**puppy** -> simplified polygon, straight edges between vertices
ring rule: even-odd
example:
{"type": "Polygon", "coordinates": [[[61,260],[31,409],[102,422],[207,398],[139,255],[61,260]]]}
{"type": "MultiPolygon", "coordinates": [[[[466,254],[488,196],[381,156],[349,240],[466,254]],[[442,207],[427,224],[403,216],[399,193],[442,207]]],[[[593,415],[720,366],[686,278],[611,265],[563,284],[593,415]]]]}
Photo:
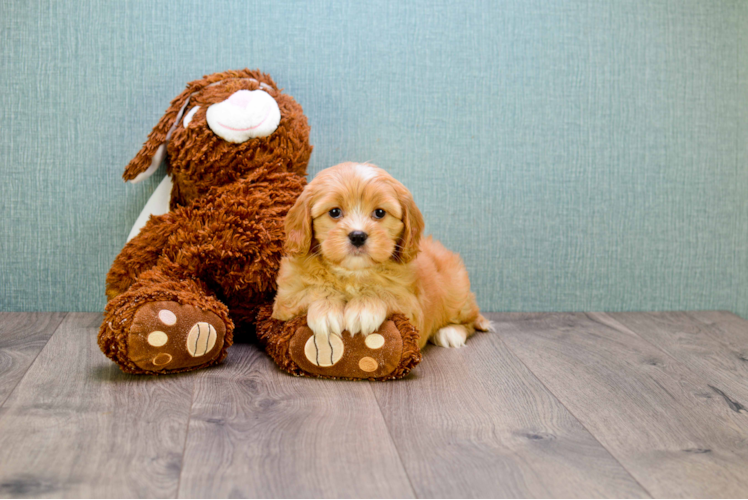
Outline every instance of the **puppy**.
{"type": "Polygon", "coordinates": [[[278,291],[274,304],[273,317],[284,321],[306,313],[308,325],[316,336],[341,335],[344,330],[365,336],[377,330],[389,314],[397,312],[405,314],[420,333],[420,348],[429,340],[442,347],[461,347],[475,330],[488,331],[491,322],[481,316],[462,259],[430,237],[422,239],[423,219],[408,189],[382,169],[370,164],[343,163],[320,172],[306,187],[285,219],[286,241],[278,278],[278,291]]]}

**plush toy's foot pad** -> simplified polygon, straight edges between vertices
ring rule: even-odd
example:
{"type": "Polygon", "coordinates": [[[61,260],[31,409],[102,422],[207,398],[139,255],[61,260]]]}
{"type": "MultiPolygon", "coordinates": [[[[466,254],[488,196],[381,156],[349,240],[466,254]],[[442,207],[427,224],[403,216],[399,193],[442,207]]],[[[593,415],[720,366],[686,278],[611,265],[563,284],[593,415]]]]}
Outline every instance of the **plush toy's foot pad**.
{"type": "Polygon", "coordinates": [[[403,342],[401,334],[393,321],[388,320],[384,322],[378,331],[367,336],[357,334],[352,336],[345,330],[341,336],[332,334],[327,338],[315,337],[311,329],[305,326],[298,328],[290,341],[289,354],[292,359],[302,370],[314,374],[329,377],[352,379],[363,379],[383,377],[393,372],[401,362],[403,351],[403,342]]]}
{"type": "Polygon", "coordinates": [[[216,359],[222,351],[226,329],[222,320],[215,313],[203,311],[199,308],[170,301],[160,301],[145,304],[136,311],[128,334],[128,355],[132,362],[141,369],[151,371],[169,371],[205,365],[216,359]]]}

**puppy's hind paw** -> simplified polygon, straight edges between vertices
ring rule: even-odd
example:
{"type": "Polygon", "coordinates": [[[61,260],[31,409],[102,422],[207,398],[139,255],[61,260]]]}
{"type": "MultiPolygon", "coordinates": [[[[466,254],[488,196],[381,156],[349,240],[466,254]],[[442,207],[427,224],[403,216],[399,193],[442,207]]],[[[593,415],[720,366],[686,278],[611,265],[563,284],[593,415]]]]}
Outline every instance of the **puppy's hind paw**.
{"type": "Polygon", "coordinates": [[[467,329],[462,325],[448,325],[439,330],[431,336],[430,341],[437,346],[452,348],[457,348],[465,345],[468,334],[467,329]]]}
{"type": "Polygon", "coordinates": [[[474,328],[479,331],[486,332],[494,332],[495,330],[493,322],[492,322],[480,314],[474,323],[474,328]]]}

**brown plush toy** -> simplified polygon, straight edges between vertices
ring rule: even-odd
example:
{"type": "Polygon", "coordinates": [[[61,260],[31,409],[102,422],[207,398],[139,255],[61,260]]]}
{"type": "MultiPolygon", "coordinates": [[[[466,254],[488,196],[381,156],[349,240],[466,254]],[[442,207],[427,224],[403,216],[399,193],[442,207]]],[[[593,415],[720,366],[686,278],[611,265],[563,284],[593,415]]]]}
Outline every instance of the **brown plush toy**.
{"type": "Polygon", "coordinates": [[[420,359],[415,331],[405,318],[395,315],[379,329],[384,345],[373,348],[348,335],[339,350],[345,354],[333,366],[317,366],[304,352],[310,334],[304,316],[285,323],[269,318],[284,240],[284,218],[305,185],[306,167],[312,150],[306,116],[293,98],[281,92],[269,76],[258,71],[242,70],[212,74],[191,83],[174,99],[140,151],[125,169],[124,180],[137,182],[151,174],[167,159],[167,178],[157,190],[167,194],[160,209],[145,210],[125,247],[115,260],[107,276],[106,291],[109,300],[98,338],[100,349],[127,373],[154,374],[181,372],[211,366],[225,359],[235,331],[257,331],[259,339],[279,366],[292,374],[336,378],[388,379],[404,376],[420,359]]]}

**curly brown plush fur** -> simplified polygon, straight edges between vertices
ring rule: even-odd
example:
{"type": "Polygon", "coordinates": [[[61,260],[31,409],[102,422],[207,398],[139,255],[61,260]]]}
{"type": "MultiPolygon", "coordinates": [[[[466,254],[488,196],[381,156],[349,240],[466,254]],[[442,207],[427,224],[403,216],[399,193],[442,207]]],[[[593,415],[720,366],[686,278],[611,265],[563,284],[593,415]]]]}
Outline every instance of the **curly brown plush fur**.
{"type": "Polygon", "coordinates": [[[176,127],[168,141],[168,174],[172,176],[174,186],[171,195],[171,208],[186,204],[214,187],[234,182],[259,167],[306,176],[306,168],[313,148],[309,143],[309,126],[301,108],[291,96],[282,93],[270,76],[259,71],[246,69],[213,74],[189,83],[184,91],[172,101],[170,106],[152,132],[141,150],[127,166],[123,175],[124,180],[132,180],[149,167],[158,147],[166,142],[168,133],[176,120],[176,127]],[[254,139],[238,144],[225,141],[212,132],[207,125],[206,114],[208,106],[225,100],[238,90],[265,90],[276,100],[281,112],[281,120],[276,131],[266,137],[254,139]],[[180,110],[185,114],[196,106],[200,106],[186,130],[181,120],[177,121],[180,110]]]}
{"type": "MultiPolygon", "coordinates": [[[[281,92],[269,76],[258,71],[242,70],[213,74],[188,84],[150,134],[147,142],[126,168],[123,178],[130,181],[151,167],[154,155],[166,145],[168,172],[172,177],[171,212],[150,218],[138,235],[126,244],[113,263],[106,280],[107,305],[98,340],[102,351],[128,373],[159,374],[193,370],[220,363],[233,343],[234,329],[250,329],[256,326],[271,355],[285,370],[289,366],[274,346],[281,345],[289,328],[306,320],[301,317],[284,326],[264,316],[257,319],[258,311],[271,308],[284,241],[284,218],[304,188],[307,163],[312,150],[307,121],[300,106],[289,96],[281,92]],[[282,115],[279,124],[272,134],[238,143],[227,142],[211,131],[205,115],[209,106],[226,100],[238,90],[263,90],[275,99],[282,115]],[[196,106],[200,106],[185,129],[182,117],[196,106]]],[[[395,373],[402,377],[421,357],[408,346],[395,373]]],[[[405,346],[416,333],[406,321],[398,321],[405,346]]]]}
{"type": "Polygon", "coordinates": [[[292,173],[269,173],[263,168],[234,183],[217,188],[189,205],[157,217],[152,217],[138,236],[129,242],[114,262],[107,279],[108,290],[126,290],[108,301],[98,343],[103,351],[129,373],[151,373],[132,364],[127,347],[132,317],[144,303],[164,300],[191,305],[218,315],[227,327],[222,354],[203,365],[158,372],[186,371],[217,363],[225,358],[225,351],[232,343],[234,322],[243,327],[254,324],[258,306],[272,303],[284,238],[283,219],[305,185],[304,178],[292,173]]]}

